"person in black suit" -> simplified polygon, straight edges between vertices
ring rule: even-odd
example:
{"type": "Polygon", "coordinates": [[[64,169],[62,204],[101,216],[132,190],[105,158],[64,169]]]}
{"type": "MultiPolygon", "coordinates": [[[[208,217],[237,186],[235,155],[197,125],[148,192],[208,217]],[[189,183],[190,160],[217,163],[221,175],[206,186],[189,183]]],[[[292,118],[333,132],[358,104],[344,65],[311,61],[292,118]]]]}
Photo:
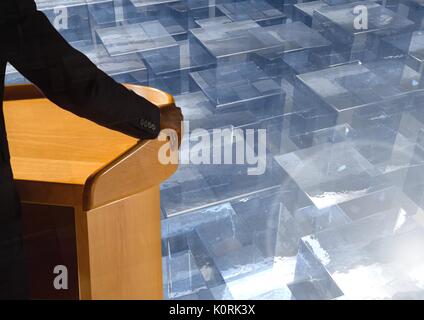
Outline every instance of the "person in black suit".
{"type": "MultiPolygon", "coordinates": [[[[3,100],[6,62],[10,63],[23,75],[43,92],[45,96],[59,106],[77,115],[91,120],[101,125],[124,133],[140,139],[151,139],[157,137],[161,128],[178,128],[182,119],[180,108],[170,108],[160,111],[158,107],[119,84],[97,68],[89,59],[69,45],[52,26],[44,14],[38,11],[34,0],[0,0],[0,101],[3,100]]],[[[28,291],[22,241],[19,197],[14,186],[4,122],[2,105],[0,111],[0,299],[24,299],[28,297],[28,291]]],[[[43,119],[34,119],[35,122],[43,119]]]]}

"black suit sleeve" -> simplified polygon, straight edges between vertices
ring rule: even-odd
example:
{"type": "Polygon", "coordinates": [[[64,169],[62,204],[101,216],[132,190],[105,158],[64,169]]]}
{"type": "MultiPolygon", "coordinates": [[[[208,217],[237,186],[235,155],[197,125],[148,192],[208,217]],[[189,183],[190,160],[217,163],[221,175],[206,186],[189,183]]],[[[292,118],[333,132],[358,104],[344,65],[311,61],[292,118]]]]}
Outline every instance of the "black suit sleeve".
{"type": "Polygon", "coordinates": [[[8,27],[6,38],[10,43],[6,44],[8,55],[7,59],[14,67],[30,81],[37,85],[49,99],[61,107],[73,113],[109,128],[120,131],[137,138],[154,138],[158,135],[160,128],[160,115],[159,108],[116,82],[99,69],[85,56],[70,46],[52,26],[45,15],[37,10],[33,0],[0,0],[16,4],[18,15],[12,14],[13,18],[3,24],[8,27]]]}

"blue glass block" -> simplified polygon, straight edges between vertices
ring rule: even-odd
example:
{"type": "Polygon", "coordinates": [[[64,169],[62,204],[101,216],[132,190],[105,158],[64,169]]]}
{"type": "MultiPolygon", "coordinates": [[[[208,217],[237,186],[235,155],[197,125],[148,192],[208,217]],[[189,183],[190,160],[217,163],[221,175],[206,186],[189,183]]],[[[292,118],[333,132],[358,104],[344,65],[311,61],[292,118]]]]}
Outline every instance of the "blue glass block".
{"type": "MultiPolygon", "coordinates": [[[[192,64],[203,65],[217,64],[219,62],[234,62],[246,60],[245,54],[252,51],[265,49],[268,44],[262,39],[255,38],[255,33],[250,32],[251,28],[256,31],[260,30],[259,25],[252,21],[235,22],[220,24],[214,24],[209,27],[192,29],[189,33],[190,52],[196,52],[196,54],[192,59],[192,64]]],[[[269,44],[271,45],[278,46],[278,41],[269,44]]]]}
{"type": "Polygon", "coordinates": [[[226,16],[217,16],[219,17],[215,17],[200,19],[195,20],[195,23],[197,27],[204,28],[208,28],[212,27],[216,25],[224,24],[228,23],[233,22],[231,19],[226,16]]]}
{"type": "Polygon", "coordinates": [[[415,23],[417,28],[422,28],[424,15],[424,6],[421,0],[400,0],[399,3],[397,10],[398,13],[406,17],[411,20],[415,23]]]}
{"type": "Polygon", "coordinates": [[[423,177],[422,173],[424,169],[424,166],[411,166],[407,173],[403,190],[416,204],[422,208],[424,208],[424,184],[421,182],[423,177]]]}
{"type": "Polygon", "coordinates": [[[287,258],[295,256],[298,249],[298,244],[301,237],[306,234],[304,229],[292,215],[288,209],[281,203],[278,218],[275,222],[275,229],[270,229],[257,234],[256,237],[255,242],[262,247],[265,252],[281,259],[287,258]]]}
{"type": "Polygon", "coordinates": [[[295,104],[299,106],[308,106],[318,105],[322,108],[331,109],[337,112],[337,123],[348,123],[355,127],[353,121],[364,113],[376,118],[375,111],[384,112],[380,115],[392,115],[397,112],[399,116],[402,108],[411,103],[412,95],[417,88],[414,84],[419,75],[408,67],[396,61],[390,61],[366,65],[359,63],[346,64],[300,75],[296,78],[294,98],[295,104]]]}
{"type": "Polygon", "coordinates": [[[206,181],[216,196],[221,201],[226,201],[233,198],[245,196],[252,193],[267,190],[274,188],[283,182],[282,173],[280,169],[272,160],[271,156],[268,156],[267,163],[262,165],[267,168],[266,169],[264,174],[255,176],[247,174],[248,167],[252,168],[255,166],[239,165],[223,165],[219,166],[207,165],[201,167],[200,170],[204,176],[206,181]]]}
{"type": "Polygon", "coordinates": [[[168,50],[174,49],[178,53],[178,44],[159,22],[155,21],[140,23],[97,29],[96,32],[101,42],[111,56],[116,56],[134,53],[142,53],[161,49],[168,50]]]}
{"type": "Polygon", "coordinates": [[[224,64],[230,62],[238,62],[253,59],[264,69],[269,65],[269,69],[278,68],[277,70],[281,70],[284,65],[282,57],[288,55],[305,50],[312,53],[315,49],[329,48],[331,43],[317,33],[300,22],[264,27],[260,27],[252,21],[247,20],[238,22],[219,24],[209,27],[195,29],[191,30],[190,42],[191,50],[196,50],[203,53],[202,57],[204,62],[219,64],[224,64]]]}
{"type": "Polygon", "coordinates": [[[269,120],[265,120],[258,123],[254,128],[262,128],[267,130],[267,147],[270,152],[275,155],[287,153],[324,143],[331,142],[335,143],[350,139],[352,135],[352,128],[347,124],[304,132],[304,130],[291,130],[296,122],[293,118],[292,114],[279,118],[274,118],[269,120]]]}
{"type": "Polygon", "coordinates": [[[211,288],[211,292],[215,300],[233,300],[234,298],[228,288],[226,284],[222,285],[211,288]]]}
{"type": "Polygon", "coordinates": [[[119,10],[122,9],[122,5],[118,5],[117,1],[104,1],[100,3],[88,3],[88,9],[90,16],[90,20],[92,31],[95,31],[95,29],[103,27],[112,27],[123,21],[123,17],[119,15],[119,10]]]}
{"type": "Polygon", "coordinates": [[[274,7],[263,0],[247,0],[249,1],[244,1],[224,2],[223,4],[217,5],[218,9],[221,11],[233,21],[253,20],[262,26],[267,26],[271,25],[284,23],[287,17],[284,13],[274,7]]]}
{"type": "Polygon", "coordinates": [[[359,220],[377,213],[389,210],[398,207],[400,202],[407,212],[415,212],[419,208],[401,191],[399,187],[393,186],[389,186],[389,187],[356,199],[340,204],[339,206],[348,217],[352,220],[359,220]]]}
{"type": "MultiPolygon", "coordinates": [[[[374,73],[383,78],[391,85],[396,87],[396,90],[398,90],[403,94],[408,94],[407,97],[410,97],[409,93],[414,93],[414,95],[417,93],[422,92],[423,84],[420,80],[421,75],[419,71],[414,70],[409,66],[403,62],[396,59],[384,60],[384,59],[379,61],[366,64],[366,67],[370,69],[374,73]]],[[[400,106],[394,106],[389,103],[385,110],[389,112],[394,112],[388,109],[394,109],[398,110],[400,106]]],[[[411,104],[411,101],[407,100],[404,102],[407,106],[411,104]]],[[[389,93],[387,97],[394,95],[389,93]]]]}
{"type": "Polygon", "coordinates": [[[91,39],[89,16],[87,5],[88,1],[86,0],[62,0],[58,1],[54,0],[37,0],[36,2],[38,10],[42,11],[50,21],[66,40],[70,41],[89,40],[91,39]]]}
{"type": "Polygon", "coordinates": [[[224,219],[215,221],[207,224],[203,224],[195,229],[213,259],[216,266],[225,281],[240,277],[241,275],[255,271],[263,267],[262,264],[265,263],[264,258],[258,248],[255,246],[253,237],[248,228],[238,215],[233,215],[224,219]]]}
{"type": "Polygon", "coordinates": [[[406,37],[410,37],[410,34],[413,30],[414,26],[413,22],[374,2],[370,1],[360,1],[351,3],[332,6],[325,6],[314,11],[313,22],[313,27],[319,31],[328,39],[333,43],[333,49],[338,52],[343,54],[348,62],[358,59],[365,61],[371,61],[376,59],[381,37],[401,33],[406,37]],[[359,5],[366,6],[368,14],[368,27],[365,33],[363,29],[355,28],[357,15],[359,15],[354,13],[354,8],[359,5]]]}
{"type": "Polygon", "coordinates": [[[158,20],[171,35],[177,40],[182,40],[187,38],[187,31],[185,28],[185,26],[181,26],[176,19],[171,16],[166,15],[165,17],[158,19],[158,20]]]}
{"type": "Polygon", "coordinates": [[[194,230],[187,239],[191,251],[196,260],[197,265],[201,271],[208,288],[214,288],[219,287],[225,284],[225,280],[223,279],[222,275],[218,269],[211,254],[206,245],[200,237],[198,233],[194,230]]]}
{"type": "Polygon", "coordinates": [[[297,223],[300,227],[302,231],[302,235],[305,235],[315,233],[327,229],[338,227],[351,222],[352,220],[344,211],[341,206],[334,206],[327,208],[322,209],[318,209],[312,205],[297,210],[292,214],[297,223]]]}
{"type": "Polygon", "coordinates": [[[421,126],[416,137],[416,142],[414,150],[414,156],[413,160],[410,165],[406,170],[406,174],[404,180],[403,189],[406,194],[422,208],[424,208],[424,199],[423,194],[424,189],[423,176],[423,167],[422,160],[424,149],[424,131],[421,126]]]}
{"type": "Polygon", "coordinates": [[[236,249],[232,248],[230,252],[224,254],[224,253],[214,259],[216,265],[221,274],[225,281],[229,281],[236,278],[244,277],[246,273],[256,272],[263,267],[262,263],[265,263],[265,259],[257,247],[253,245],[248,245],[236,249]]]}
{"type": "Polygon", "coordinates": [[[424,65],[424,33],[421,31],[414,31],[410,40],[407,36],[406,38],[401,35],[393,36],[382,39],[391,46],[388,51],[388,55],[401,55],[405,56],[405,62],[408,66],[422,75],[422,69],[424,65]]]}
{"type": "Polygon", "coordinates": [[[347,223],[351,221],[338,206],[320,210],[310,205],[297,209],[293,213],[284,205],[293,200],[289,190],[283,188],[270,192],[260,192],[252,194],[232,203],[234,210],[243,220],[248,228],[253,238],[253,242],[269,265],[273,265],[276,257],[283,259],[296,256],[299,241],[302,236],[328,228],[336,227],[347,223]]]}
{"type": "Polygon", "coordinates": [[[201,67],[194,65],[192,65],[190,59],[189,45],[187,40],[178,41],[178,48],[171,48],[167,50],[154,51],[145,53],[142,54],[149,68],[149,85],[166,91],[172,94],[178,94],[185,93],[190,91],[190,81],[189,72],[197,70],[201,67]]]}
{"type": "Polygon", "coordinates": [[[351,119],[350,124],[354,129],[359,130],[380,125],[385,125],[392,128],[392,123],[396,122],[388,114],[384,112],[384,109],[380,106],[376,106],[372,108],[366,108],[356,113],[354,112],[351,119]]]}
{"type": "MultiPolygon", "coordinates": [[[[337,121],[337,113],[333,110],[331,110],[319,104],[315,104],[317,105],[309,107],[303,106],[299,107],[299,105],[294,105],[294,113],[289,116],[291,116],[289,128],[290,135],[294,136],[303,134],[325,128],[331,127],[336,125],[337,121]]],[[[298,92],[295,90],[295,94],[298,92]]]]}
{"type": "Polygon", "coordinates": [[[154,50],[144,53],[143,52],[143,57],[151,70],[152,77],[156,76],[160,76],[169,73],[176,72],[180,70],[189,68],[189,66],[185,66],[181,64],[181,52],[181,45],[176,45],[178,46],[173,46],[159,50],[154,50]]]}
{"type": "Polygon", "coordinates": [[[166,216],[170,216],[194,210],[214,203],[217,199],[213,191],[203,176],[194,165],[180,165],[180,167],[174,175],[161,186],[161,206],[166,216]]]}
{"type": "Polygon", "coordinates": [[[217,0],[213,1],[209,0],[186,0],[184,1],[188,4],[187,5],[191,10],[196,9],[204,8],[208,7],[212,7],[218,4],[222,3],[227,0],[217,0]]]}
{"type": "Polygon", "coordinates": [[[293,299],[300,300],[314,300],[333,299],[342,296],[343,293],[320,262],[316,260],[311,252],[302,240],[300,242],[299,247],[299,251],[297,255],[294,279],[288,286],[293,294],[293,299]]]}
{"type": "Polygon", "coordinates": [[[208,120],[213,114],[213,107],[210,103],[206,96],[202,92],[198,91],[193,93],[186,93],[181,95],[175,96],[175,100],[177,105],[182,109],[184,116],[185,120],[190,121],[190,131],[197,128],[212,129],[214,124],[213,120],[209,126],[208,120]],[[204,126],[205,123],[208,126],[204,126]]]}
{"type": "Polygon", "coordinates": [[[196,227],[196,232],[202,240],[212,257],[218,257],[226,254],[232,251],[237,250],[244,246],[252,245],[252,236],[248,231],[246,226],[239,216],[233,213],[234,214],[226,216],[222,219],[217,219],[208,223],[196,227]]]}
{"type": "Polygon", "coordinates": [[[182,215],[175,216],[167,219],[162,222],[162,237],[164,238],[163,253],[164,256],[170,256],[180,252],[190,251],[194,258],[195,262],[202,274],[204,280],[207,284],[208,288],[215,289],[211,291],[214,295],[220,292],[219,288],[224,284],[224,280],[214,261],[214,255],[208,250],[207,243],[201,238],[196,230],[205,230],[206,233],[214,231],[208,229],[214,226],[217,222],[228,221],[236,214],[229,203],[222,204],[208,207],[182,215]]]}
{"type": "Polygon", "coordinates": [[[379,50],[379,56],[386,59],[391,59],[395,58],[400,60],[405,61],[409,50],[409,47],[412,41],[412,37],[406,37],[402,34],[396,34],[398,35],[389,36],[382,38],[379,50]]]}
{"type": "Polygon", "coordinates": [[[279,10],[285,13],[288,17],[292,17],[293,15],[293,9],[294,5],[298,3],[300,1],[296,0],[268,0],[266,1],[279,10]]]}
{"type": "Polygon", "coordinates": [[[125,0],[124,12],[123,14],[125,18],[133,23],[138,22],[156,21],[160,22],[167,31],[178,39],[185,36],[187,32],[187,18],[181,20],[177,15],[178,11],[172,9],[172,6],[177,6],[182,5],[182,1],[168,0],[125,0]]]}
{"type": "Polygon", "coordinates": [[[83,5],[87,3],[89,1],[85,0],[36,0],[37,9],[40,10],[51,10],[58,6],[62,7],[75,6],[83,5]]]}
{"type": "Polygon", "coordinates": [[[295,4],[294,3],[293,10],[293,20],[296,21],[300,21],[304,23],[306,25],[310,27],[312,26],[313,12],[318,9],[327,5],[324,1],[320,0],[315,0],[317,1],[303,2],[295,4]]]}
{"type": "Polygon", "coordinates": [[[190,214],[175,217],[165,220],[166,224],[162,223],[163,237],[168,237],[163,240],[163,275],[165,296],[169,298],[170,294],[174,299],[185,299],[192,295],[194,299],[213,299],[212,292],[208,289],[222,286],[224,281],[203,243],[194,230],[196,226],[209,223],[218,219],[231,215],[231,206],[222,205],[190,214]],[[187,216],[194,218],[201,218],[196,225],[193,220],[187,224],[187,216]],[[176,257],[180,257],[185,256],[183,259],[177,259],[177,263],[182,261],[177,268],[172,263],[176,257]],[[191,275],[184,279],[180,274],[191,275]],[[175,290],[175,282],[176,282],[180,290],[175,290]],[[181,225],[184,230],[177,230],[181,225]]]}
{"type": "Polygon", "coordinates": [[[327,41],[327,45],[300,52],[290,53],[292,54],[286,54],[283,59],[285,63],[288,67],[288,74],[286,77],[293,83],[294,83],[296,75],[317,70],[321,69],[324,67],[334,64],[338,57],[331,53],[329,43],[327,41]]]}
{"type": "Polygon", "coordinates": [[[158,19],[165,16],[166,10],[168,4],[178,3],[181,1],[175,0],[125,0],[125,5],[124,16],[128,19],[139,18],[144,20],[142,21],[148,21],[158,19]]]}
{"type": "Polygon", "coordinates": [[[177,22],[182,28],[185,32],[193,25],[189,23],[189,11],[190,11],[186,3],[184,2],[177,2],[175,3],[171,3],[166,6],[167,12],[168,15],[174,17],[177,22]]]}
{"type": "Polygon", "coordinates": [[[254,62],[241,63],[241,64],[221,66],[215,69],[209,69],[190,73],[191,78],[210,100],[216,109],[222,110],[240,108],[249,110],[258,117],[264,117],[281,114],[284,109],[284,93],[278,83],[264,73],[254,62]]]}
{"type": "Polygon", "coordinates": [[[188,239],[191,235],[192,231],[192,228],[185,228],[180,231],[175,230],[174,226],[179,224],[178,222],[172,223],[169,222],[169,218],[164,217],[162,223],[162,256],[165,257],[190,250],[188,243],[188,239]]]}
{"type": "Polygon", "coordinates": [[[419,121],[423,123],[424,123],[424,113],[422,112],[423,108],[422,108],[424,100],[424,91],[419,91],[421,92],[417,92],[413,99],[413,107],[414,111],[412,111],[415,118],[419,121]]]}
{"type": "Polygon", "coordinates": [[[289,115],[283,116],[273,117],[269,119],[265,119],[257,122],[252,126],[256,129],[262,129],[266,130],[267,136],[267,141],[266,139],[268,153],[269,152],[274,155],[292,151],[297,150],[296,146],[290,138],[288,129],[290,120],[289,115]]]}
{"type": "Polygon", "coordinates": [[[183,26],[184,30],[186,31],[190,29],[198,27],[196,21],[201,20],[214,18],[218,17],[223,16],[223,13],[216,7],[207,3],[203,6],[199,4],[195,5],[191,2],[186,0],[181,2],[173,3],[168,5],[169,15],[175,18],[179,25],[183,26]]]}
{"type": "Polygon", "coordinates": [[[424,114],[421,111],[420,107],[417,108],[413,107],[411,109],[405,110],[402,114],[402,116],[398,126],[396,127],[391,127],[391,129],[396,131],[401,134],[410,142],[420,144],[420,139],[422,132],[424,118],[424,114]]]}
{"type": "Polygon", "coordinates": [[[292,294],[290,290],[286,285],[284,288],[277,289],[258,295],[253,298],[255,300],[291,300],[292,296],[292,294]]]}
{"type": "Polygon", "coordinates": [[[328,207],[360,197],[387,186],[388,182],[371,163],[360,154],[354,147],[353,142],[346,141],[338,143],[327,143],[274,157],[276,160],[299,186],[319,209],[328,207]]]}
{"type": "Polygon", "coordinates": [[[401,134],[383,125],[378,125],[373,127],[363,128],[354,132],[354,142],[358,151],[370,162],[375,165],[386,162],[392,157],[394,152],[396,152],[395,148],[407,148],[414,144],[409,141],[401,134]]]}
{"type": "Polygon", "coordinates": [[[325,128],[309,132],[299,135],[295,135],[290,137],[293,142],[294,142],[298,149],[302,149],[326,143],[337,143],[348,140],[351,140],[354,135],[354,130],[347,124],[343,124],[332,127],[325,128]]]}
{"type": "Polygon", "coordinates": [[[261,50],[257,50],[251,54],[253,60],[268,74],[280,78],[283,76],[287,79],[291,79],[292,75],[316,69],[319,65],[313,59],[314,55],[325,55],[329,53],[331,43],[320,35],[319,33],[300,22],[295,22],[281,25],[266,27],[262,28],[257,32],[258,36],[274,38],[275,37],[280,41],[280,45],[266,47],[261,50]]]}
{"type": "Polygon", "coordinates": [[[182,109],[185,119],[185,120],[189,121],[189,128],[185,128],[185,132],[191,132],[196,129],[204,129],[209,130],[221,128],[229,128],[252,127],[256,122],[256,118],[254,114],[248,111],[239,111],[226,113],[222,114],[213,112],[216,110],[209,101],[209,99],[200,91],[192,93],[188,93],[181,95],[175,97],[176,104],[182,109]]]}
{"type": "Polygon", "coordinates": [[[398,10],[399,2],[401,1],[397,0],[375,0],[378,4],[382,5],[387,8],[395,12],[398,10]]]}
{"type": "Polygon", "coordinates": [[[328,5],[333,6],[337,5],[346,4],[357,2],[359,2],[356,0],[324,0],[322,1],[328,5]]]}
{"type": "Polygon", "coordinates": [[[291,297],[291,293],[285,282],[285,274],[281,271],[287,271],[282,268],[278,269],[274,267],[269,267],[246,274],[242,278],[232,279],[225,284],[228,291],[233,299],[240,300],[254,299],[255,300],[278,299],[289,300],[291,297]]]}
{"type": "Polygon", "coordinates": [[[356,132],[356,136],[354,140],[357,150],[374,165],[376,169],[383,174],[388,175],[397,184],[402,184],[405,180],[405,173],[409,167],[424,164],[424,153],[416,149],[416,141],[410,141],[400,133],[384,126],[378,126],[369,128],[356,132]]]}
{"type": "Polygon", "coordinates": [[[383,167],[386,171],[385,173],[387,177],[391,179],[395,185],[401,186],[405,186],[409,184],[417,184],[417,180],[421,177],[417,174],[415,177],[410,174],[417,169],[415,168],[421,168],[424,162],[424,151],[421,145],[418,144],[413,146],[409,146],[406,151],[403,151],[400,156],[396,154],[395,160],[390,159],[396,165],[383,167]],[[394,166],[394,169],[390,168],[394,166]]]}
{"type": "Polygon", "coordinates": [[[286,197],[285,192],[279,188],[278,189],[262,192],[255,193],[233,202],[233,207],[235,211],[245,223],[253,237],[253,242],[260,251],[262,256],[267,260],[269,264],[273,264],[274,256],[291,256],[290,251],[297,252],[297,244],[299,237],[296,232],[296,226],[293,228],[288,227],[289,223],[286,217],[290,215],[284,204],[286,197]],[[280,244],[284,242],[285,248],[284,253],[280,244]]]}
{"type": "Polygon", "coordinates": [[[174,217],[163,219],[161,223],[162,233],[162,237],[166,243],[163,254],[167,254],[171,251],[176,252],[190,249],[189,248],[186,237],[190,233],[197,227],[219,220],[226,219],[235,214],[233,207],[229,202],[210,206],[201,209],[192,211],[186,214],[178,215],[174,217]],[[180,244],[176,244],[176,242],[180,242],[180,244]],[[179,248],[176,250],[173,248],[179,248]]]}
{"type": "Polygon", "coordinates": [[[327,230],[313,235],[307,236],[302,239],[305,251],[309,251],[307,260],[309,264],[319,264],[324,269],[344,295],[347,299],[408,299],[422,297],[423,284],[422,279],[422,271],[424,259],[421,248],[424,242],[423,223],[423,211],[409,210],[399,198],[396,206],[386,211],[380,212],[339,228],[327,230]]]}
{"type": "MultiPolygon", "coordinates": [[[[215,158],[213,164],[203,164],[197,166],[208,185],[213,191],[216,197],[221,201],[225,201],[239,197],[245,196],[259,191],[270,190],[277,187],[283,182],[285,177],[281,169],[273,160],[271,155],[265,154],[261,154],[257,157],[257,150],[255,150],[249,145],[249,141],[239,135],[238,130],[234,130],[233,142],[227,139],[223,139],[221,146],[212,146],[211,153],[217,155],[219,151],[221,159],[215,158]],[[244,151],[243,155],[244,159],[240,159],[238,155],[237,149],[240,149],[241,144],[243,144],[244,151]],[[246,155],[249,154],[253,156],[255,152],[256,159],[248,164],[246,155]],[[224,162],[231,156],[231,165],[224,162]],[[216,164],[220,160],[222,164],[216,164]]],[[[197,151],[192,151],[192,155],[197,151]]]]}
{"type": "Polygon", "coordinates": [[[114,57],[111,57],[103,46],[99,44],[94,45],[89,42],[74,42],[72,44],[75,48],[83,53],[100,69],[109,75],[117,79],[133,82],[142,83],[147,83],[148,76],[147,69],[140,56],[136,54],[132,54],[114,57]]]}
{"type": "Polygon", "coordinates": [[[168,297],[173,299],[191,294],[196,293],[202,289],[206,289],[206,285],[203,279],[202,275],[195,262],[195,260],[190,251],[186,251],[170,255],[167,258],[167,268],[166,272],[168,273],[167,277],[168,283],[168,297]]]}

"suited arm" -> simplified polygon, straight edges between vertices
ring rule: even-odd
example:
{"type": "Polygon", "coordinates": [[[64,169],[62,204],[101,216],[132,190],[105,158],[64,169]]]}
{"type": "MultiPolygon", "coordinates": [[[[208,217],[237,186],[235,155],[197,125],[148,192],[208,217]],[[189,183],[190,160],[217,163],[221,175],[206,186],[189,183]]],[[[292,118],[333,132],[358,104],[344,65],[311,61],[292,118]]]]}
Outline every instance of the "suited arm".
{"type": "Polygon", "coordinates": [[[73,113],[107,127],[141,139],[154,138],[158,135],[160,128],[160,112],[158,107],[117,83],[94,65],[89,59],[69,45],[54,28],[43,13],[37,11],[33,0],[24,0],[26,5],[25,9],[21,9],[19,19],[8,27],[10,31],[8,39],[15,42],[9,47],[8,61],[30,81],[39,87],[46,97],[61,107],[73,113]]]}

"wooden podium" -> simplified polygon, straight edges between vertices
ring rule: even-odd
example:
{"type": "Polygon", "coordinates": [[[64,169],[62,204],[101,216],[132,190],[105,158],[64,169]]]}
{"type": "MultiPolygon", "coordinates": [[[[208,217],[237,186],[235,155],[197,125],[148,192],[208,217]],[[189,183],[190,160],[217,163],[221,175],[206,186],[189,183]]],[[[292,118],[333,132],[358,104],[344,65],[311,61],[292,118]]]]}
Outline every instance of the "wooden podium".
{"type": "MultiPolygon", "coordinates": [[[[4,101],[4,113],[14,175],[21,198],[24,230],[24,243],[29,269],[31,299],[162,299],[162,283],[161,232],[160,221],[160,184],[175,172],[177,165],[161,165],[158,159],[158,149],[168,141],[150,140],[140,141],[117,132],[104,128],[61,109],[45,98],[36,87],[28,85],[6,87],[4,101]],[[54,283],[64,276],[63,267],[55,270],[56,266],[66,266],[68,283],[60,281],[62,289],[55,288],[54,283]]],[[[127,87],[161,107],[174,107],[173,97],[158,90],[146,87],[127,85],[127,87]]]]}

